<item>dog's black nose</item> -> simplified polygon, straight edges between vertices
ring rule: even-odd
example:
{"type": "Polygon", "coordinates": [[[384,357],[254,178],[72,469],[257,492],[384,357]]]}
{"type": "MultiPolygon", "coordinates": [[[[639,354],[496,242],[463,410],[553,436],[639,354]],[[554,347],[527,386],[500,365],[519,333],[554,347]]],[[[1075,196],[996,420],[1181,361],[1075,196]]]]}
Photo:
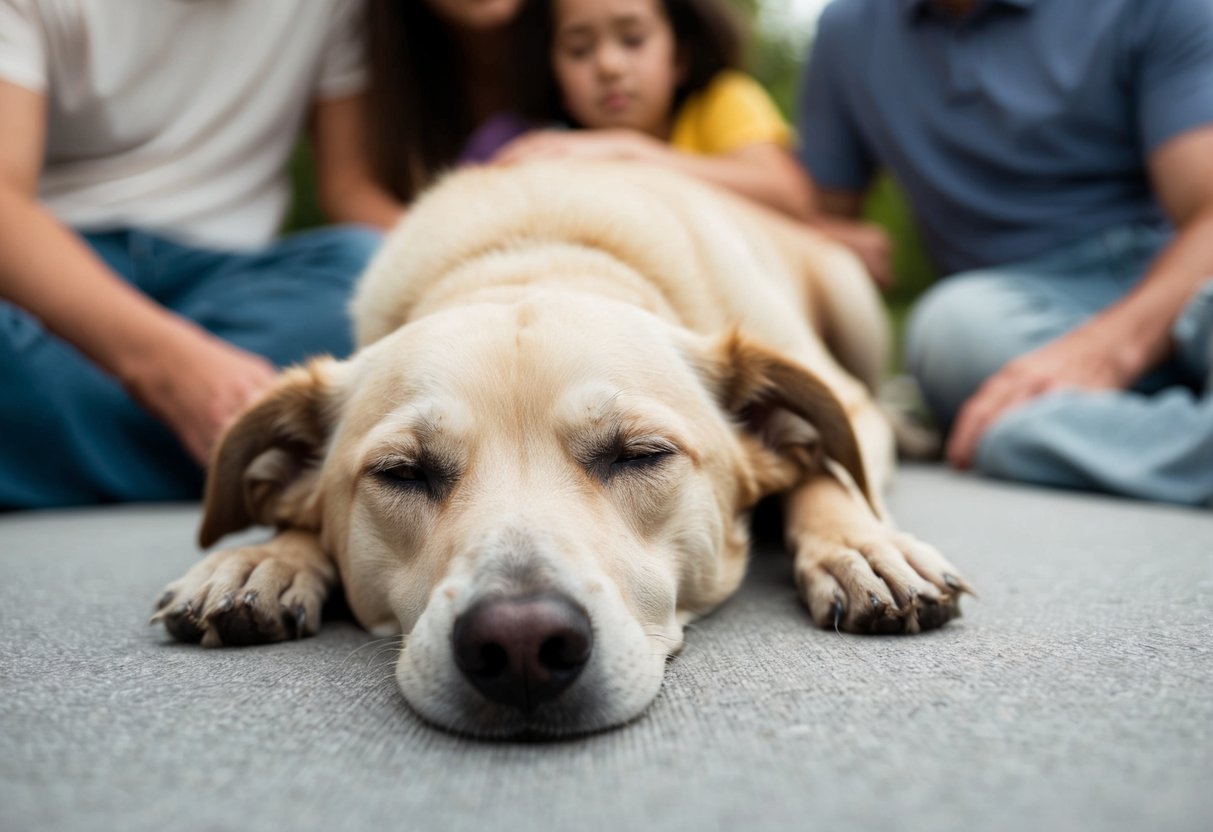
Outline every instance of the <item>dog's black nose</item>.
{"type": "Polygon", "coordinates": [[[589,659],[592,647],[592,628],[587,614],[581,606],[562,596],[541,596],[488,598],[475,604],[456,620],[452,637],[456,664],[473,685],[491,700],[527,712],[558,695],[576,679],[589,659]]]}

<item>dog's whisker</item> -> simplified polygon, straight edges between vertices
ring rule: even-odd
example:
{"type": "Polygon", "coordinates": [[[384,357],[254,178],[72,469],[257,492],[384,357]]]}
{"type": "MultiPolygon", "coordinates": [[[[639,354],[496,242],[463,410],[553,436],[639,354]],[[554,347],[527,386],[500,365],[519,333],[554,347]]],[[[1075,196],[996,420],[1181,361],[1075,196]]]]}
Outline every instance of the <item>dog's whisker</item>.
{"type": "Polygon", "coordinates": [[[349,653],[346,657],[346,660],[353,658],[359,653],[369,648],[383,645],[384,643],[402,639],[404,635],[394,635],[371,640],[360,645],[349,653]]]}
{"type": "Polygon", "coordinates": [[[385,655],[390,657],[393,661],[403,650],[403,645],[397,646],[388,646],[381,648],[375,652],[368,661],[368,664],[377,664],[382,662],[385,655]]]}
{"type": "Polygon", "coordinates": [[[403,644],[404,635],[394,635],[366,642],[353,650],[344,658],[338,667],[338,671],[342,669],[360,653],[365,650],[372,648],[376,648],[368,662],[373,661],[374,656],[383,650],[393,646],[390,644],[385,645],[384,642],[400,641],[403,644]]]}

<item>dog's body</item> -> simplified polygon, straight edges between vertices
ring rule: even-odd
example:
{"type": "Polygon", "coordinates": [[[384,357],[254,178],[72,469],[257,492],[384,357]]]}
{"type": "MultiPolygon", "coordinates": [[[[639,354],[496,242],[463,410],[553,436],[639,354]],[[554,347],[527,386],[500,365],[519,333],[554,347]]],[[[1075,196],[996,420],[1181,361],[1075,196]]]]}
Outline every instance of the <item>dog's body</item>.
{"type": "Polygon", "coordinates": [[[745,574],[749,509],[766,494],[784,493],[787,534],[799,586],[816,624],[854,631],[912,631],[941,625],[953,615],[963,583],[934,549],[892,529],[878,496],[892,471],[893,433],[868,392],[880,372],[887,335],[879,302],[855,259],[810,232],[697,182],[648,168],[565,164],[466,172],[451,176],[418,203],[365,275],[353,305],[360,350],[349,362],[320,361],[293,371],[229,432],[216,456],[209,480],[203,544],[257,521],[278,526],[279,535],[263,546],[215,552],[168,589],[159,615],[177,636],[216,644],[273,640],[316,631],[320,604],[339,579],[358,620],[375,634],[408,633],[396,670],[405,697],[422,716],[451,729],[486,735],[581,732],[620,723],[641,712],[660,687],[664,661],[681,647],[685,623],[728,598],[745,574]]]}

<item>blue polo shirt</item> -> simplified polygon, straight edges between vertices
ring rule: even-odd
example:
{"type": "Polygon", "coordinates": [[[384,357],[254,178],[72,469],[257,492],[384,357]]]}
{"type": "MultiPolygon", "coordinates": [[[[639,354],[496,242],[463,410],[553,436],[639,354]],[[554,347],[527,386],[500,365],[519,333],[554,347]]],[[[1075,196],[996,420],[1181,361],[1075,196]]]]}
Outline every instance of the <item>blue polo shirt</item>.
{"type": "Polygon", "coordinates": [[[1119,224],[1167,222],[1150,190],[1146,160],[1161,144],[1185,131],[1213,123],[1213,0],[978,0],[973,12],[959,20],[924,0],[837,0],[825,8],[803,80],[799,110],[800,156],[818,185],[824,189],[863,192],[878,168],[888,168],[906,191],[929,251],[939,268],[952,272],[1028,259],[1119,224]]]}

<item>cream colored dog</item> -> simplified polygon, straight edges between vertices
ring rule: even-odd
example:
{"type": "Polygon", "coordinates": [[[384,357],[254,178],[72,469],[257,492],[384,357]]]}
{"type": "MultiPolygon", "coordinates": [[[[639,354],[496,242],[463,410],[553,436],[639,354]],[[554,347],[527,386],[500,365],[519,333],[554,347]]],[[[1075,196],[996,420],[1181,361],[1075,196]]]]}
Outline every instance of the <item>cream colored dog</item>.
{"type": "Polygon", "coordinates": [[[894,458],[892,430],[870,396],[888,343],[883,312],[868,278],[850,254],[793,224],[699,183],[657,169],[565,164],[471,171],[450,176],[416,205],[365,274],[353,303],[360,351],[347,362],[322,359],[292,370],[226,434],[212,464],[200,537],[204,546],[253,523],[273,525],[278,534],[266,544],[214,552],[168,588],[156,617],[177,637],[210,645],[282,640],[316,632],[323,600],[340,583],[359,622],[376,635],[405,634],[395,673],[407,702],[428,721],[477,735],[574,734],[620,724],[642,712],[660,690],[665,660],[682,647],[684,626],[734,593],[746,570],[749,510],[765,495],[783,493],[788,544],[801,594],[816,624],[857,632],[912,632],[941,625],[954,615],[964,583],[940,553],[891,526],[879,501],[894,458]]]}

